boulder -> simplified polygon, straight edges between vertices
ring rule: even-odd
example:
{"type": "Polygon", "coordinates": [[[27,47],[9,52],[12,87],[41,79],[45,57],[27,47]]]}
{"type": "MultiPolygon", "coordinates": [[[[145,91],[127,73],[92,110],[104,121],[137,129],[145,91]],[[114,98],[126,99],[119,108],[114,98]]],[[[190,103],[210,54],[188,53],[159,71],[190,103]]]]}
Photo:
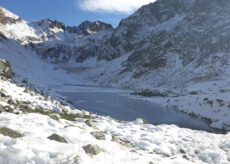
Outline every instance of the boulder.
{"type": "Polygon", "coordinates": [[[96,139],[101,140],[105,140],[105,136],[102,132],[94,131],[95,132],[91,132],[92,136],[94,136],[96,139]]]}
{"type": "Polygon", "coordinates": [[[97,145],[88,144],[88,145],[82,147],[87,154],[92,155],[96,155],[100,153],[101,151],[100,147],[97,145]]]}
{"type": "Polygon", "coordinates": [[[14,75],[14,73],[9,62],[7,60],[1,59],[0,60],[0,76],[3,76],[8,78],[12,78],[14,75]]]}
{"type": "Polygon", "coordinates": [[[88,126],[94,128],[92,129],[98,130],[98,129],[94,123],[93,123],[91,119],[86,120],[85,122],[88,126]]]}
{"type": "Polygon", "coordinates": [[[64,143],[68,143],[64,138],[57,134],[52,134],[52,135],[48,137],[48,139],[53,140],[55,141],[64,143]]]}
{"type": "Polygon", "coordinates": [[[59,121],[61,117],[60,116],[59,114],[52,114],[48,115],[51,116],[49,117],[55,120],[59,121]]]}
{"type": "Polygon", "coordinates": [[[24,136],[20,133],[16,131],[6,127],[0,127],[0,134],[1,134],[5,136],[6,136],[13,138],[17,138],[22,137],[24,136]]]}

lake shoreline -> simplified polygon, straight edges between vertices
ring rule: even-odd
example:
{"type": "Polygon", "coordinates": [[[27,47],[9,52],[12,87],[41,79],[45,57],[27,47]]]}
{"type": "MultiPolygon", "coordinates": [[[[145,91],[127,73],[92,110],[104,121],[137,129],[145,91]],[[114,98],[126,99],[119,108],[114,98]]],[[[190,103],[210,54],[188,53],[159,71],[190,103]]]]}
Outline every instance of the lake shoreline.
{"type": "MultiPolygon", "coordinates": [[[[185,127],[172,122],[166,123],[161,123],[157,124],[153,122],[153,123],[144,117],[138,117],[131,119],[124,119],[118,118],[117,114],[112,115],[106,111],[99,111],[99,109],[96,110],[98,111],[94,111],[94,109],[85,108],[85,107],[75,103],[72,101],[77,101],[82,103],[84,102],[81,102],[81,95],[77,98],[76,96],[75,100],[70,98],[72,96],[65,95],[68,94],[82,94],[87,98],[84,94],[91,94],[96,92],[97,96],[102,93],[105,94],[116,94],[116,96],[121,96],[123,100],[124,99],[128,98],[130,102],[131,101],[140,102],[137,104],[151,104],[157,106],[160,104],[155,104],[150,101],[134,98],[132,94],[131,96],[132,91],[130,90],[124,90],[113,88],[105,88],[97,86],[98,87],[84,85],[78,86],[80,85],[75,85],[74,87],[72,86],[66,90],[62,88],[62,89],[56,92],[60,93],[63,95],[67,97],[73,102],[75,107],[78,108],[95,113],[102,115],[108,116],[118,120],[125,121],[132,121],[136,119],[137,118],[141,118],[145,119],[150,123],[155,125],[168,124],[173,124],[183,128],[187,128],[197,130],[203,130],[208,132],[215,133],[223,134],[226,132],[222,130],[215,129],[209,126],[209,122],[206,119],[200,118],[195,117],[183,112],[175,110],[169,109],[163,109],[164,111],[167,110],[166,114],[171,113],[178,113],[175,115],[180,115],[184,114],[185,115],[181,117],[188,117],[188,118],[196,120],[195,122],[199,122],[201,124],[205,124],[206,128],[197,128],[198,125],[196,125],[196,128],[193,128],[185,126],[185,127]],[[71,92],[67,91],[71,89],[71,92]]],[[[99,101],[95,103],[99,103],[101,105],[100,103],[104,103],[99,101]]],[[[96,106],[94,103],[94,107],[97,108],[96,106]]],[[[185,119],[185,123],[187,122],[185,119]]],[[[94,101],[94,99],[91,100],[94,101]]]]}

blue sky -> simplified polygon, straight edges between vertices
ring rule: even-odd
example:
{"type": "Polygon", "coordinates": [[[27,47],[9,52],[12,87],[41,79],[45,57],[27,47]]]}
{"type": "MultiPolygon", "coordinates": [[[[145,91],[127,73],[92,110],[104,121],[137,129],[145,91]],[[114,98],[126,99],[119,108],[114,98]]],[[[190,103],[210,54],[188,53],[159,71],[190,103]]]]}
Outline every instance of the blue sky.
{"type": "Polygon", "coordinates": [[[57,20],[63,22],[68,25],[77,25],[86,20],[94,21],[98,20],[110,23],[114,26],[118,24],[121,19],[126,17],[136,10],[137,8],[154,0],[0,0],[0,6],[2,6],[14,13],[18,15],[24,19],[29,22],[39,20],[44,18],[48,18],[57,20]]]}

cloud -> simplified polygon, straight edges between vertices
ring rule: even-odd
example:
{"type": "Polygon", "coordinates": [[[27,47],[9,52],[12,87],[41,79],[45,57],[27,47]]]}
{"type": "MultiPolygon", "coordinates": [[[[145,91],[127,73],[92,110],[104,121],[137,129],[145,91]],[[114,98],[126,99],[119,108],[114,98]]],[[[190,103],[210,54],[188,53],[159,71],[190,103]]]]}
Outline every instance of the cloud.
{"type": "Polygon", "coordinates": [[[131,13],[140,7],[151,2],[153,2],[156,0],[80,0],[80,3],[79,1],[77,2],[78,6],[80,6],[81,9],[90,11],[94,12],[98,12],[117,13],[124,13],[129,14],[131,13]]]}

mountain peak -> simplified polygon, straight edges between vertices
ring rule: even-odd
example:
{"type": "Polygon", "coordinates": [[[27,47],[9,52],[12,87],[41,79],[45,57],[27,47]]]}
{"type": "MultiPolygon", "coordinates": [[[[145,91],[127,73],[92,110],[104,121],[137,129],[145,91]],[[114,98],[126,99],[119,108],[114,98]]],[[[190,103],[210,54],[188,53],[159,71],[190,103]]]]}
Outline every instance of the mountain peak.
{"type": "Polygon", "coordinates": [[[5,24],[3,25],[8,24],[13,24],[19,22],[23,21],[22,20],[21,18],[14,14],[4,8],[0,6],[0,24],[5,24]]]}
{"type": "Polygon", "coordinates": [[[67,27],[67,30],[71,33],[79,33],[84,35],[88,35],[93,34],[99,32],[103,30],[113,30],[113,28],[111,24],[109,24],[99,21],[95,21],[93,22],[89,21],[86,21],[82,22],[79,26],[67,27]]]}
{"type": "Polygon", "coordinates": [[[48,29],[53,29],[55,28],[65,30],[65,24],[56,20],[52,20],[48,18],[44,19],[43,19],[39,21],[31,23],[33,24],[37,26],[38,26],[48,29]]]}

